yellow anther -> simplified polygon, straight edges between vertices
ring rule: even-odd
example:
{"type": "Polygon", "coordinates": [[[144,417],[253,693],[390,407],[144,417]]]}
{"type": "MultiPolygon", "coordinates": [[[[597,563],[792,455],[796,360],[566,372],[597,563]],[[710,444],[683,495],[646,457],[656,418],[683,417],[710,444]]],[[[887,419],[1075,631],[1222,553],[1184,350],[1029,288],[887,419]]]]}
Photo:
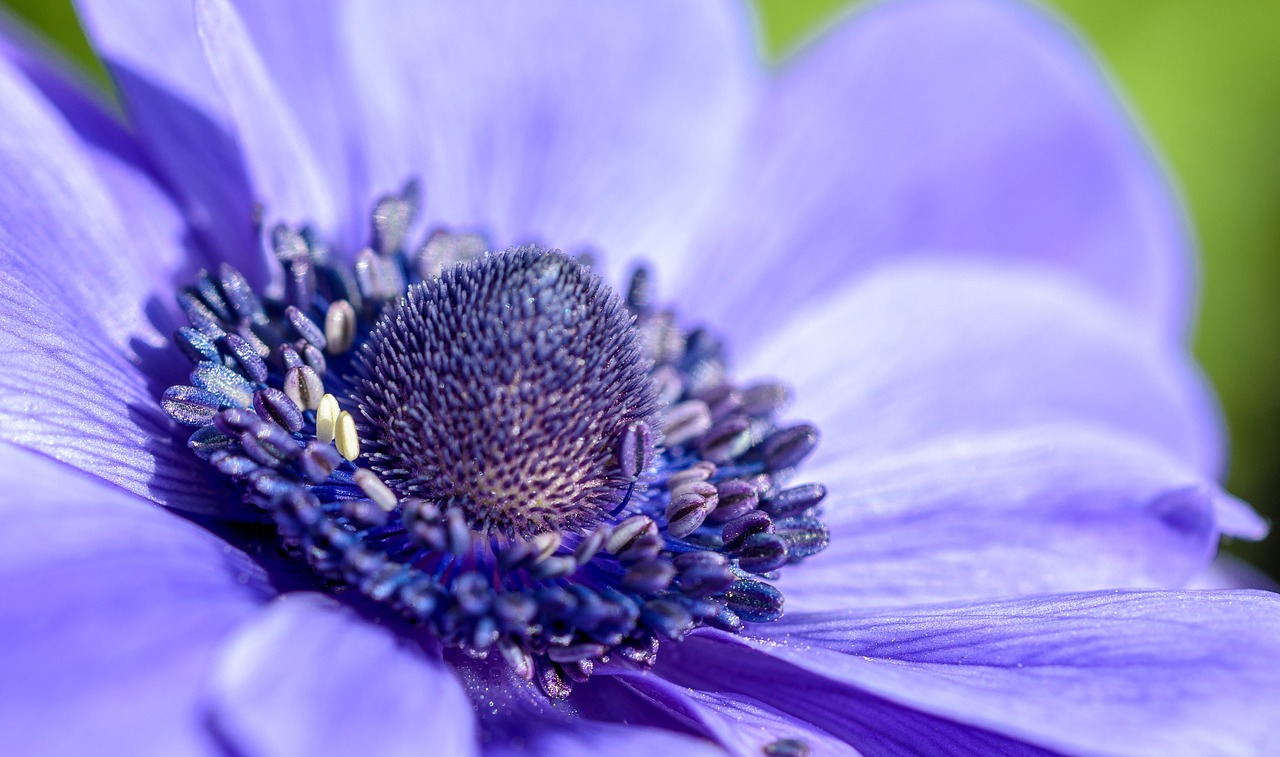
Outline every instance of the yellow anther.
{"type": "Polygon", "coordinates": [[[355,483],[359,486],[368,498],[384,511],[390,512],[396,508],[397,498],[393,491],[371,471],[367,469],[362,468],[357,470],[354,476],[355,483]]]}
{"type": "Polygon", "coordinates": [[[319,441],[326,444],[334,440],[338,421],[341,411],[337,400],[334,395],[326,393],[320,400],[316,413],[316,436],[319,441]]]}
{"type": "Polygon", "coordinates": [[[353,461],[360,456],[360,442],[356,430],[354,419],[348,411],[341,411],[337,418],[335,430],[335,440],[336,446],[341,455],[348,460],[353,461]]]}

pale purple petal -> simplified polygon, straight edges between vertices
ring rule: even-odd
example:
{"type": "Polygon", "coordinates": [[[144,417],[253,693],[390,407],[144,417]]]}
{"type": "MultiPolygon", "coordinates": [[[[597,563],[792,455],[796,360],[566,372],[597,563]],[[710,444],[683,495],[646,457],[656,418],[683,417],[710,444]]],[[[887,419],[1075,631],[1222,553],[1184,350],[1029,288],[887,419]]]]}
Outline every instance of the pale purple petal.
{"type": "Polygon", "coordinates": [[[225,98],[234,131],[240,145],[254,189],[254,199],[264,206],[264,222],[269,226],[282,221],[294,226],[310,222],[320,231],[332,235],[337,227],[336,197],[346,198],[340,187],[332,187],[320,171],[318,162],[303,134],[303,124],[281,95],[238,14],[228,0],[195,0],[197,29],[211,70],[225,98]]]}
{"type": "Polygon", "coordinates": [[[600,3],[589,0],[528,3],[474,2],[406,2],[381,4],[372,13],[366,3],[350,3],[343,22],[363,125],[369,197],[395,190],[410,176],[421,179],[430,221],[490,231],[499,247],[533,237],[570,251],[583,244],[599,246],[614,267],[638,254],[666,248],[687,249],[690,236],[706,218],[738,154],[747,116],[755,97],[758,65],[748,15],[740,3],[669,0],[639,4],[600,3]]]}
{"type": "Polygon", "coordinates": [[[38,455],[5,445],[0,446],[0,485],[7,493],[0,506],[6,526],[0,533],[0,681],[0,750],[7,754],[181,754],[220,753],[206,728],[200,704],[203,684],[219,648],[236,626],[253,614],[270,593],[261,570],[243,554],[207,532],[156,507],[38,455]]]}
{"type": "Polygon", "coordinates": [[[1098,296],[1059,277],[933,259],[878,268],[828,301],[814,305],[746,356],[742,374],[783,376],[797,391],[794,415],[815,421],[828,433],[814,460],[815,467],[901,451],[925,443],[1046,424],[1087,424],[1148,440],[1193,470],[1213,478],[1222,467],[1222,431],[1216,405],[1203,379],[1182,352],[1146,342],[1123,313],[1098,296]]]}
{"type": "Polygon", "coordinates": [[[789,612],[923,603],[949,600],[1121,587],[1181,587],[1210,564],[1219,539],[1214,503],[1227,498],[1220,488],[1172,461],[1151,446],[1116,433],[1072,425],[1053,425],[940,441],[897,454],[846,461],[804,474],[830,487],[824,518],[831,529],[831,544],[824,552],[785,571],[781,582],[789,612]]]}
{"type": "Polygon", "coordinates": [[[1138,333],[1165,341],[1185,337],[1194,293],[1193,263],[1186,224],[1162,170],[1087,50],[1033,4],[988,0],[906,0],[881,4],[850,17],[786,65],[766,102],[742,171],[719,216],[720,223],[680,274],[682,301],[699,303],[701,318],[729,327],[736,343],[750,343],[802,303],[835,290],[876,263],[927,251],[1018,265],[1038,264],[1091,286],[1132,318],[1138,333]]]}
{"type": "Polygon", "coordinates": [[[0,365],[0,437],[56,458],[132,492],[162,502],[197,509],[215,507],[218,493],[207,472],[171,432],[171,423],[158,407],[156,376],[180,380],[178,353],[164,347],[167,331],[173,327],[158,299],[172,296],[163,283],[180,266],[181,250],[171,243],[144,250],[136,246],[157,240],[157,233],[143,224],[134,235],[123,213],[173,213],[158,191],[144,191],[147,179],[136,175],[128,201],[154,200],[157,205],[117,208],[111,192],[122,187],[129,167],[124,161],[114,163],[114,182],[103,182],[94,169],[104,161],[89,155],[63,121],[20,75],[0,60],[0,109],[6,127],[0,131],[0,336],[0,348],[7,357],[0,365]]]}
{"type": "Polygon", "coordinates": [[[358,142],[356,120],[350,113],[354,100],[349,72],[339,38],[340,9],[343,0],[277,0],[265,3],[254,0],[236,0],[234,4],[282,103],[286,104],[315,158],[328,191],[339,205],[336,212],[342,221],[336,238],[329,241],[349,250],[368,243],[370,201],[360,192],[363,148],[358,142]]]}
{"type": "Polygon", "coordinates": [[[978,604],[799,616],[753,628],[764,640],[709,634],[676,647],[658,661],[661,674],[703,689],[754,692],[769,704],[832,730],[854,714],[845,714],[870,697],[892,705],[1056,751],[1139,755],[1268,754],[1280,749],[1280,728],[1272,713],[1280,686],[1274,672],[1280,660],[1280,596],[1264,592],[1231,591],[1141,592],[1117,591],[1022,598],[978,604]]]}
{"type": "Polygon", "coordinates": [[[280,598],[250,624],[241,628],[218,661],[210,692],[211,721],[236,753],[260,755],[421,755],[425,750],[442,757],[476,754],[474,718],[468,699],[452,673],[440,661],[430,659],[421,649],[318,594],[291,594],[280,598]]]}
{"type": "MultiPolygon", "coordinates": [[[[128,217],[129,244],[122,246],[115,254],[138,260],[145,273],[153,275],[153,291],[164,292],[170,288],[175,271],[201,261],[202,251],[187,248],[188,227],[173,201],[156,177],[142,149],[113,112],[105,96],[77,69],[18,22],[0,15],[0,54],[19,70],[62,117],[66,125],[79,139],[86,158],[93,166],[107,191],[108,198],[123,218],[128,217]]],[[[176,303],[156,302],[159,310],[176,312],[176,303]]]]}
{"type": "Polygon", "coordinates": [[[1050,752],[1001,734],[964,724],[946,717],[886,699],[836,680],[805,671],[781,659],[752,650],[736,637],[711,640],[702,635],[664,649],[655,672],[675,684],[733,700],[753,699],[781,714],[853,746],[859,754],[889,757],[913,756],[982,757],[997,755],[1004,757],[1047,757],[1050,752]]]}
{"type": "Polygon", "coordinates": [[[1218,555],[1210,568],[1190,583],[1188,588],[1197,589],[1256,589],[1280,593],[1280,585],[1271,577],[1256,567],[1241,559],[1230,554],[1223,553],[1218,555]]]}
{"type": "Polygon", "coordinates": [[[206,62],[197,36],[193,8],[189,2],[152,3],[145,0],[76,0],[85,29],[119,89],[128,118],[146,148],[148,157],[181,200],[183,212],[203,242],[222,259],[235,263],[258,282],[264,280],[267,262],[254,235],[254,194],[225,103],[206,62]]]}

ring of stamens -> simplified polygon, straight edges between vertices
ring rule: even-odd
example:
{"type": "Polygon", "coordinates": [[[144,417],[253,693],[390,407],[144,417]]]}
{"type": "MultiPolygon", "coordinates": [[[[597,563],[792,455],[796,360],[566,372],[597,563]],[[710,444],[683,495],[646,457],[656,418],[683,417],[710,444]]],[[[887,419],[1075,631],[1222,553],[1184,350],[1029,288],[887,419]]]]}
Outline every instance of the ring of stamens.
{"type": "Polygon", "coordinates": [[[586,261],[531,247],[490,254],[479,236],[437,231],[411,254],[405,244],[418,197],[413,186],[375,205],[372,244],[348,270],[307,229],[275,228],[270,239],[286,285],[281,294],[263,299],[234,268],[203,274],[177,297],[192,324],[179,330],[174,341],[195,364],[189,384],[169,388],[160,401],[174,421],[195,427],[188,446],[242,488],[244,501],[271,515],[285,548],[324,576],[391,605],[428,627],[442,642],[481,657],[495,650],[521,675],[536,679],[549,696],[563,696],[601,660],[652,665],[660,642],[704,624],[732,630],[781,616],[783,596],[770,582],[781,568],[824,549],[829,535],[819,516],[824,486],[786,483],[819,439],[815,428],[776,420],[790,393],[779,383],[738,386],[729,381],[722,347],[710,331],[680,327],[674,312],[656,307],[645,268],[638,269],[620,299],[589,271],[586,261]]]}

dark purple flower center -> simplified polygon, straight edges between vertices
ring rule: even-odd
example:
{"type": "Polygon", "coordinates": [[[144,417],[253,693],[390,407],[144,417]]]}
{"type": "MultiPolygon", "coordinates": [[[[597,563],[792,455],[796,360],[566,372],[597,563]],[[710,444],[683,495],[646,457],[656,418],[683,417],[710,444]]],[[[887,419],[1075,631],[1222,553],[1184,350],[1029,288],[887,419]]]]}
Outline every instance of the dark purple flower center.
{"type": "Polygon", "coordinates": [[[710,330],[683,328],[673,310],[658,307],[642,267],[619,298],[583,261],[531,245],[488,254],[482,237],[437,230],[412,254],[404,245],[416,211],[416,191],[411,187],[374,207],[372,245],[348,269],[307,229],[274,228],[271,243],[287,284],[280,295],[262,299],[233,268],[202,275],[178,297],[192,324],[174,338],[195,364],[190,384],[167,389],[161,403],[175,421],[194,427],[190,448],[240,485],[244,501],[273,518],[285,549],[323,576],[397,608],[429,629],[444,643],[481,657],[495,650],[520,674],[537,679],[549,696],[562,696],[600,660],[651,665],[662,640],[677,640],[699,624],[734,630],[781,616],[783,597],[771,583],[780,568],[824,549],[829,536],[817,513],[827,490],[819,484],[786,485],[819,438],[812,425],[781,425],[776,417],[790,393],[776,382],[739,386],[729,380],[723,348],[710,330]]]}
{"type": "Polygon", "coordinates": [[[400,497],[416,497],[440,513],[457,508],[472,531],[510,538],[528,538],[551,531],[580,531],[599,524],[625,498],[638,472],[622,451],[650,459],[656,402],[630,313],[612,291],[582,265],[561,254],[529,247],[451,267],[438,277],[412,285],[392,318],[381,318],[360,352],[359,379],[350,400],[360,409],[360,435],[369,465],[400,497]]]}

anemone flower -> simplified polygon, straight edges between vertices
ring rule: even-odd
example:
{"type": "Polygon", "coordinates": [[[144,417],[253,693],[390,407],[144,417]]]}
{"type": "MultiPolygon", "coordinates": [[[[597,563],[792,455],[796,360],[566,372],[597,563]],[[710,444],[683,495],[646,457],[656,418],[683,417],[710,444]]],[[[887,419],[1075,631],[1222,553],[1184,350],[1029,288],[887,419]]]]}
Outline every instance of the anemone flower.
{"type": "Polygon", "coordinates": [[[10,25],[0,55],[0,371],[5,527],[0,533],[0,736],[7,754],[710,754],[1264,754],[1279,750],[1280,602],[1269,592],[1183,590],[1211,562],[1221,535],[1261,538],[1266,525],[1216,485],[1224,454],[1216,407],[1184,349],[1195,286],[1193,254],[1177,203],[1153,157],[1081,47],[1038,10],[991,0],[902,0],[850,16],[777,72],[759,64],[745,11],[729,2],[282,2],[81,0],[81,15],[120,92],[120,116],[10,25]]]}

